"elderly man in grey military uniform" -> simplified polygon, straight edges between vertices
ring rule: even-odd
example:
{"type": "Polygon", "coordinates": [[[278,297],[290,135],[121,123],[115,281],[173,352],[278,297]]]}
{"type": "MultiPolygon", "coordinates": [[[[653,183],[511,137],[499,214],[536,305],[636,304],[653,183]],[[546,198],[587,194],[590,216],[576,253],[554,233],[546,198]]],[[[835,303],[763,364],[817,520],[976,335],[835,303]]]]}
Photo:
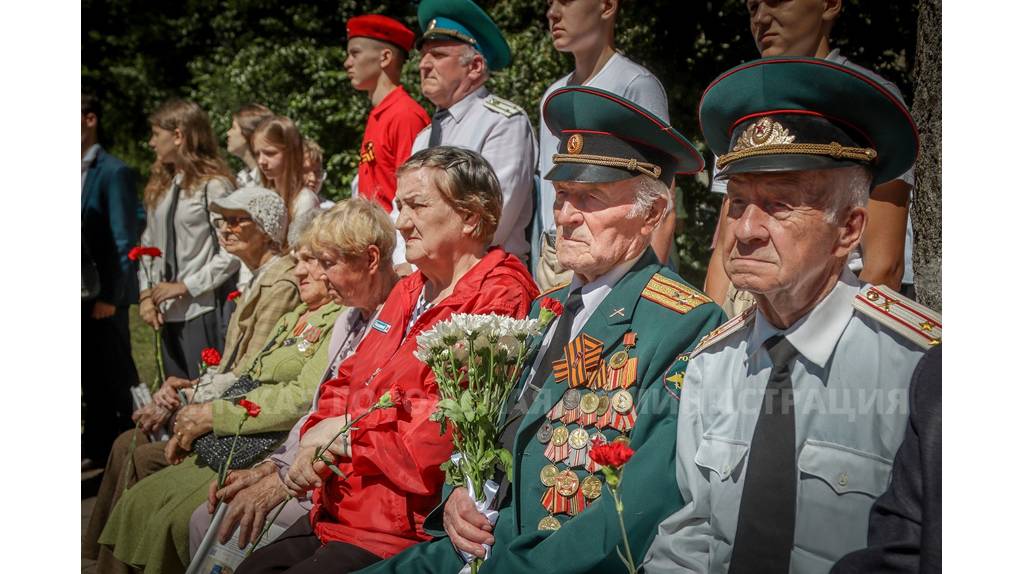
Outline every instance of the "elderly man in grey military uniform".
{"type": "Polygon", "coordinates": [[[677,435],[676,475],[684,508],[663,521],[645,560],[645,572],[788,573],[826,573],[841,556],[866,545],[869,510],[886,486],[906,426],[908,387],[914,368],[926,349],[940,342],[941,321],[937,314],[883,286],[861,285],[845,264],[865,229],[868,194],[874,183],[890,180],[909,169],[917,152],[917,131],[905,107],[883,87],[859,71],[823,60],[769,58],[740,66],[722,75],[705,91],[700,110],[701,125],[723,176],[729,178],[722,248],[730,281],[754,294],[757,305],[714,331],[691,352],[685,375],[677,377],[681,398],[677,435]]]}
{"type": "Polygon", "coordinates": [[[418,134],[411,152],[440,145],[458,146],[478,152],[490,163],[501,186],[503,198],[502,215],[492,243],[525,260],[529,252],[527,230],[531,217],[533,201],[533,177],[536,166],[537,148],[531,124],[525,112],[516,104],[491,94],[485,85],[491,71],[505,68],[511,60],[510,48],[498,28],[486,13],[470,0],[423,0],[418,7],[418,18],[423,35],[419,42],[421,87],[423,95],[436,106],[431,124],[418,134]]]}

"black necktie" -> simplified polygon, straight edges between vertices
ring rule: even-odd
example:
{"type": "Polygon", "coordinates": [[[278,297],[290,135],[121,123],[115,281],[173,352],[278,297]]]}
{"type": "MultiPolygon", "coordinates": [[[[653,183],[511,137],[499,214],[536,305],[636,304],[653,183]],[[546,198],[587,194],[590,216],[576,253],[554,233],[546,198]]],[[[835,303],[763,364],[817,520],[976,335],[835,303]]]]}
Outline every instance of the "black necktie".
{"type": "Polygon", "coordinates": [[[171,282],[175,282],[177,276],[178,268],[176,256],[176,239],[175,216],[180,193],[180,188],[176,180],[172,185],[171,194],[171,201],[165,223],[164,276],[164,281],[171,282]]]}
{"type": "Polygon", "coordinates": [[[796,471],[795,418],[790,364],[798,352],[783,336],[772,337],[766,344],[773,365],[747,456],[747,466],[738,516],[737,527],[729,573],[788,574],[795,523],[797,478],[796,471]]]}
{"type": "Polygon", "coordinates": [[[431,123],[431,132],[429,138],[428,147],[435,147],[441,144],[442,133],[441,122],[450,115],[447,109],[441,109],[436,112],[433,117],[431,123]]]}
{"type": "MultiPolygon", "coordinates": [[[[582,306],[582,298],[580,289],[575,289],[568,297],[563,307],[563,314],[559,318],[552,337],[535,374],[524,383],[528,386],[510,411],[506,420],[506,425],[500,438],[500,445],[512,452],[519,425],[516,420],[526,414],[539,393],[541,388],[552,371],[554,361],[562,357],[564,347],[568,344],[574,318],[582,306]]],[[[496,498],[499,506],[507,494],[509,483],[502,474],[500,488],[496,498]]],[[[517,388],[512,392],[518,392],[517,388]]]]}

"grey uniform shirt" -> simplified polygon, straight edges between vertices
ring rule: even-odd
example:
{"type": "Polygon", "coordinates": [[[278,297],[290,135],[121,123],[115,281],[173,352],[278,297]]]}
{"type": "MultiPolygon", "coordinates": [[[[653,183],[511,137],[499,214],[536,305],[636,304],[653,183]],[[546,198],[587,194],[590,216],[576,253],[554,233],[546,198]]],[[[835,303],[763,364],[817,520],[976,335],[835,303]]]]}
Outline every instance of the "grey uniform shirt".
{"type": "MultiPolygon", "coordinates": [[[[455,146],[478,152],[488,161],[494,170],[502,190],[503,202],[501,216],[492,243],[515,255],[524,256],[528,255],[527,227],[531,219],[533,206],[533,174],[536,166],[537,146],[530,121],[525,112],[513,103],[491,95],[487,87],[481,87],[450,107],[439,121],[441,132],[440,145],[455,146]]],[[[428,124],[417,136],[412,147],[412,153],[428,148],[433,126],[428,124]]]]}
{"type": "MultiPolygon", "coordinates": [[[[599,88],[621,96],[652,112],[666,123],[670,122],[666,92],[658,79],[650,71],[616,51],[602,68],[589,81],[582,85],[599,88]]],[[[541,225],[540,230],[549,233],[555,233],[555,225],[553,207],[555,194],[553,183],[543,178],[553,166],[552,156],[558,152],[559,139],[543,121],[544,105],[551,93],[570,84],[574,71],[554,82],[546,91],[540,100],[539,153],[539,170],[540,180],[538,214],[541,225]]]]}
{"type": "MultiPolygon", "coordinates": [[[[178,322],[192,319],[214,309],[214,290],[240,268],[240,261],[222,249],[216,249],[213,228],[213,214],[208,209],[209,203],[232,192],[231,185],[221,178],[211,178],[205,183],[199,183],[189,191],[181,190],[174,218],[178,274],[176,280],[184,283],[188,291],[183,297],[165,302],[161,306],[165,321],[178,322]]],[[[167,254],[166,220],[169,214],[172,195],[169,190],[163,194],[153,210],[147,210],[147,224],[141,239],[142,245],[159,247],[163,253],[167,254]]],[[[151,287],[144,267],[149,266],[153,281],[165,281],[163,256],[155,258],[144,257],[139,263],[140,291],[151,287]]]]}
{"type": "MultiPolygon", "coordinates": [[[[792,370],[798,475],[796,519],[790,573],[827,573],[835,560],[866,545],[869,512],[875,499],[886,489],[894,457],[902,441],[908,412],[908,382],[925,349],[853,306],[855,297],[864,290],[848,268],[832,292],[784,334],[798,351],[792,370]]],[[[739,328],[690,358],[681,390],[676,451],[676,476],[685,506],[662,522],[646,558],[646,572],[728,572],[746,471],[747,454],[772,366],[763,343],[780,332],[757,311],[739,328]]]]}

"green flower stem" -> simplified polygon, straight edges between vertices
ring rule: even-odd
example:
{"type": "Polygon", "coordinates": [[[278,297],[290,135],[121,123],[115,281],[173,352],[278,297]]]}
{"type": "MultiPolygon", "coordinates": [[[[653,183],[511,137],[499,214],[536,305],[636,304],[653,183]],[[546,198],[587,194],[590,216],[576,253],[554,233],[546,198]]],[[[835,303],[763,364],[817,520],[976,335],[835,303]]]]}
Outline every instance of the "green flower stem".
{"type": "Polygon", "coordinates": [[[375,404],[355,419],[347,422],[337,434],[327,443],[317,449],[316,453],[311,462],[315,463],[318,459],[326,464],[331,464],[333,463],[322,456],[336,440],[343,435],[349,432],[352,427],[361,420],[373,412],[381,407],[377,404],[375,404]]]}
{"type": "Polygon", "coordinates": [[[624,562],[627,568],[628,574],[636,574],[637,571],[628,540],[623,518],[624,506],[618,494],[618,489],[608,486],[609,490],[612,496],[614,501],[624,545],[625,549],[626,558],[624,562]]]}
{"type": "MultiPolygon", "coordinates": [[[[244,424],[248,417],[248,412],[243,414],[234,437],[225,462],[218,477],[218,491],[223,487],[227,475],[230,470],[230,466],[240,433],[244,424]]],[[[220,500],[218,500],[217,507],[220,503],[220,500]]]]}
{"type": "Polygon", "coordinates": [[[154,353],[157,364],[156,378],[150,386],[150,392],[155,393],[163,383],[165,379],[165,375],[161,349],[160,328],[153,328],[153,335],[154,353]]]}
{"type": "Polygon", "coordinates": [[[257,538],[252,542],[250,547],[246,554],[246,558],[253,553],[258,545],[269,531],[269,530],[280,514],[288,502],[293,498],[291,495],[287,495],[285,499],[278,507],[274,514],[266,523],[257,538]]]}

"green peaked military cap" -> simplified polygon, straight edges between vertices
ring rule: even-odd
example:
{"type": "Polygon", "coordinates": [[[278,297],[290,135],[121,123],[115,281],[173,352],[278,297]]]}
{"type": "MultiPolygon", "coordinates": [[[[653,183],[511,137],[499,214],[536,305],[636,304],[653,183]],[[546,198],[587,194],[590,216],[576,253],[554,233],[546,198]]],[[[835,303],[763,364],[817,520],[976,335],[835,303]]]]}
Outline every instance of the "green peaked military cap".
{"type": "Polygon", "coordinates": [[[482,53],[490,70],[499,70],[508,66],[511,60],[511,49],[498,27],[485,11],[471,0],[422,0],[418,7],[418,19],[420,28],[423,33],[417,44],[417,48],[421,47],[423,42],[434,39],[442,39],[459,41],[471,45],[482,53]]]}
{"type": "Polygon", "coordinates": [[[917,156],[919,144],[917,130],[909,112],[894,94],[861,72],[823,59],[780,57],[761,59],[735,67],[715,79],[704,92],[699,108],[701,129],[709,145],[717,157],[718,177],[725,178],[738,173],[827,169],[858,165],[865,165],[873,172],[873,186],[895,179],[911,168],[917,156]]]}
{"type": "Polygon", "coordinates": [[[573,86],[555,90],[544,103],[542,112],[544,121],[559,138],[558,152],[552,157],[554,165],[544,178],[553,181],[613,182],[645,174],[670,185],[675,175],[696,173],[704,168],[703,158],[690,141],[655,114],[623,97],[601,89],[584,86],[573,86]]]}

